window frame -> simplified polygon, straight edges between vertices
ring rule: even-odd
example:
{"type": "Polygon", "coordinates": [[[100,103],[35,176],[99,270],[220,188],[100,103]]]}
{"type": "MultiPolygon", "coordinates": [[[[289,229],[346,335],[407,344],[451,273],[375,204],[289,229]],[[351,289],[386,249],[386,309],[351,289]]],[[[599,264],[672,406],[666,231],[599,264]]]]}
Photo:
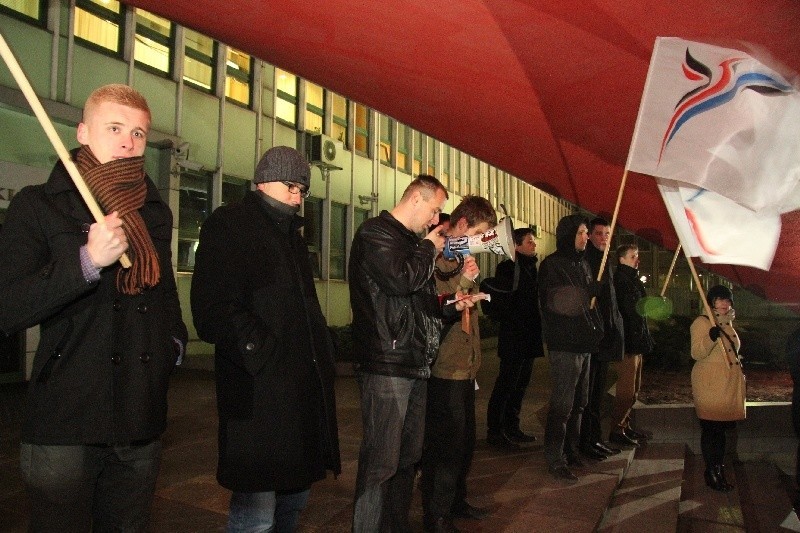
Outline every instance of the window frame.
{"type": "Polygon", "coordinates": [[[278,123],[293,128],[297,128],[299,119],[299,87],[300,79],[297,75],[277,67],[275,69],[275,95],[276,103],[275,118],[278,123]],[[294,86],[295,94],[293,95],[280,89],[278,81],[280,76],[279,72],[294,77],[294,86]],[[279,101],[285,102],[293,108],[294,112],[293,122],[290,122],[278,114],[278,105],[279,101]]]}
{"type": "Polygon", "coordinates": [[[36,17],[29,15],[10,6],[0,4],[0,13],[22,21],[28,23],[33,23],[38,26],[42,27],[46,27],[47,19],[46,15],[47,11],[44,0],[35,0],[38,13],[36,17]]]}
{"type": "Polygon", "coordinates": [[[74,15],[77,19],[77,8],[100,19],[117,25],[118,30],[117,41],[116,45],[117,49],[113,50],[82,37],[73,31],[73,36],[76,42],[93,50],[117,58],[122,58],[124,53],[124,46],[126,30],[126,14],[127,6],[119,2],[121,12],[117,13],[90,0],[75,0],[75,10],[74,15]]]}
{"type": "Polygon", "coordinates": [[[233,47],[226,47],[225,68],[225,80],[224,95],[226,102],[248,109],[252,109],[254,98],[254,74],[255,60],[253,56],[233,47]],[[248,102],[243,102],[228,95],[228,79],[230,78],[247,85],[248,102]],[[229,65],[228,53],[229,54],[234,52],[247,56],[249,60],[248,71],[246,75],[242,75],[239,67],[235,68],[229,65]]]}
{"type": "Polygon", "coordinates": [[[135,66],[144,70],[162,77],[172,78],[174,73],[174,61],[176,46],[176,38],[177,24],[170,20],[143,9],[136,8],[134,14],[134,34],[133,57],[135,66]],[[165,71],[136,59],[136,46],[141,43],[137,39],[140,35],[166,47],[167,49],[167,70],[165,71]],[[170,27],[169,36],[165,36],[159,32],[141,24],[138,19],[138,15],[140,11],[147,13],[167,21],[170,27]]]}
{"type": "Polygon", "coordinates": [[[201,33],[194,30],[184,29],[185,33],[188,30],[212,41],[212,56],[208,56],[187,44],[188,40],[184,37],[183,78],[183,84],[209,94],[216,94],[218,73],[216,68],[219,54],[219,42],[201,33]],[[211,72],[210,88],[206,88],[194,82],[186,77],[186,62],[187,58],[191,59],[209,67],[211,72]]]}

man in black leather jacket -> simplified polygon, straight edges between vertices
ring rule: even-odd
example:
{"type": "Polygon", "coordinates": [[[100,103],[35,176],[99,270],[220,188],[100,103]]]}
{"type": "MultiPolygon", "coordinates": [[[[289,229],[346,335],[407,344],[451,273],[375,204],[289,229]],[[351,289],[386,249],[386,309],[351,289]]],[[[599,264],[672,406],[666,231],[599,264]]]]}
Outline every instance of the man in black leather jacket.
{"type": "Polygon", "coordinates": [[[408,518],[416,466],[421,457],[423,440],[427,387],[431,364],[437,354],[443,317],[474,305],[474,301],[468,299],[443,307],[444,298],[437,297],[433,275],[435,257],[445,244],[438,221],[448,195],[443,185],[433,176],[420,175],[409,184],[400,201],[393,209],[363,223],[355,235],[350,256],[349,286],[353,318],[352,327],[355,350],[355,368],[360,390],[363,430],[356,483],[353,532],[411,531],[408,518]],[[417,235],[429,226],[436,226],[421,241],[417,235]]]}

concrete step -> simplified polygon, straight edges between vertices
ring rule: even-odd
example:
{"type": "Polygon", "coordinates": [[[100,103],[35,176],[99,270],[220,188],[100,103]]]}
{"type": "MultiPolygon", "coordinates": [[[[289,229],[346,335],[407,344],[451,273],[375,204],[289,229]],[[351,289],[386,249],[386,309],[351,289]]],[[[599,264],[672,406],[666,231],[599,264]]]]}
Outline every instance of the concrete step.
{"type": "Polygon", "coordinates": [[[701,455],[688,453],[686,457],[684,472],[684,480],[680,506],[680,515],[678,527],[678,532],[704,532],[709,531],[742,532],[746,531],[741,508],[740,495],[738,490],[739,482],[735,467],[730,466],[733,461],[732,455],[728,456],[726,468],[726,479],[737,488],[727,493],[715,491],[706,486],[704,478],[705,466],[701,455]]]}
{"type": "Polygon", "coordinates": [[[646,444],[636,451],[633,459],[603,516],[598,531],[603,533],[646,532],[651,533],[676,532],[686,451],[686,445],[674,443],[668,444],[646,444]]]}
{"type": "Polygon", "coordinates": [[[772,463],[764,461],[754,461],[736,464],[734,468],[738,482],[738,488],[745,528],[749,532],[800,531],[800,521],[792,505],[790,494],[794,492],[793,482],[790,477],[785,475],[772,463]]]}

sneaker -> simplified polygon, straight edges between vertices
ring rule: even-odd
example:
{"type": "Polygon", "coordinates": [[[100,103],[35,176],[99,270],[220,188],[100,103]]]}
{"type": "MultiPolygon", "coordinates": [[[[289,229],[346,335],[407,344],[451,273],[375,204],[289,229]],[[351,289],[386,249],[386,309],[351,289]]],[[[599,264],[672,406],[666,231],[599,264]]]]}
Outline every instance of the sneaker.
{"type": "Polygon", "coordinates": [[[528,443],[536,441],[536,437],[525,433],[518,428],[509,429],[504,432],[505,434],[511,441],[521,443],[528,443]]]}
{"type": "Polygon", "coordinates": [[[549,473],[557,480],[565,482],[571,484],[577,483],[578,477],[569,469],[567,465],[561,464],[549,467],[549,473]]]}
{"type": "Polygon", "coordinates": [[[623,430],[619,430],[617,431],[612,431],[609,435],[609,443],[615,444],[623,446],[636,448],[640,447],[640,442],[630,436],[623,430]]]}
{"type": "Polygon", "coordinates": [[[451,510],[451,516],[458,518],[477,520],[482,520],[491,514],[488,508],[473,506],[463,499],[462,501],[454,505],[451,510]]]}
{"type": "Polygon", "coordinates": [[[567,455],[567,465],[571,467],[584,468],[586,464],[579,455],[573,455],[569,454],[571,455],[567,455]]]}
{"type": "Polygon", "coordinates": [[[624,431],[630,437],[638,441],[647,440],[652,438],[652,432],[644,430],[638,431],[640,430],[635,430],[631,427],[627,427],[624,431]]]}
{"type": "Polygon", "coordinates": [[[487,443],[490,445],[512,450],[520,449],[520,445],[509,438],[506,434],[501,432],[502,433],[489,433],[487,436],[487,443]]]}

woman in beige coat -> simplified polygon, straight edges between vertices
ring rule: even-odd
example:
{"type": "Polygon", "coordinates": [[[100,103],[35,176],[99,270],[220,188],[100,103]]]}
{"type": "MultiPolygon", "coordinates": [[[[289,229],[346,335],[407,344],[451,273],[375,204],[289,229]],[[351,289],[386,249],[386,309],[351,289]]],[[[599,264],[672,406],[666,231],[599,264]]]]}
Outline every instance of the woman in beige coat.
{"type": "Polygon", "coordinates": [[[717,284],[709,290],[706,298],[713,311],[717,325],[711,322],[705,314],[697,317],[691,326],[691,355],[695,362],[692,372],[692,390],[696,412],[701,424],[701,448],[706,467],[705,474],[706,484],[714,490],[728,492],[734,487],[726,481],[723,462],[725,453],[725,431],[735,427],[735,421],[745,419],[744,402],[744,379],[738,353],[741,342],[732,325],[734,315],[732,291],[728,288],[717,284]]]}

